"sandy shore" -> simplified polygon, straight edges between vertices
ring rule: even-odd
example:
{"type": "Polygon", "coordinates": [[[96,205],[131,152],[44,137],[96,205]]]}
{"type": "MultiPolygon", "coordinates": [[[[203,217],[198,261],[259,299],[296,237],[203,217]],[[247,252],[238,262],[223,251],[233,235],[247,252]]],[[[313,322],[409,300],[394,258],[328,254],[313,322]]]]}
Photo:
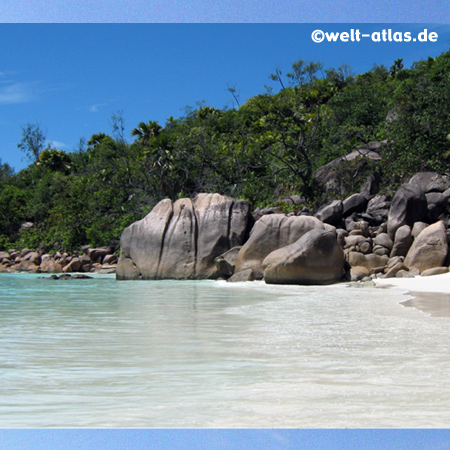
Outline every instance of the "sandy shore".
{"type": "Polygon", "coordinates": [[[374,281],[377,287],[392,288],[397,289],[414,297],[402,303],[403,305],[419,309],[433,316],[446,317],[450,317],[450,273],[426,277],[402,278],[376,279],[374,281]]]}

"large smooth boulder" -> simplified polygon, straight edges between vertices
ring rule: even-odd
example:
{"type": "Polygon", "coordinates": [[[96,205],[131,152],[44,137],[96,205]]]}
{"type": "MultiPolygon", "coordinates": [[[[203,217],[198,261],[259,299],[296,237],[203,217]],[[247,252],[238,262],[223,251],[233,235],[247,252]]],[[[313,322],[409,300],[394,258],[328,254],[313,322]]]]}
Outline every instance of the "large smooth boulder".
{"type": "Polygon", "coordinates": [[[385,195],[377,195],[369,201],[366,209],[367,213],[374,217],[379,223],[386,221],[388,217],[389,210],[391,203],[385,195]]]}
{"type": "Polygon", "coordinates": [[[360,190],[360,194],[364,196],[367,200],[369,200],[375,195],[378,193],[380,188],[379,184],[380,182],[380,178],[379,174],[375,172],[368,177],[363,185],[360,190]]]}
{"type": "Polygon", "coordinates": [[[9,253],[8,252],[0,251],[0,262],[2,262],[4,260],[10,261],[11,259],[11,257],[9,253]]]}
{"type": "Polygon", "coordinates": [[[199,194],[193,199],[184,198],[173,202],[169,199],[160,201],[147,216],[125,229],[121,237],[121,253],[117,269],[117,279],[211,279],[218,278],[220,274],[214,262],[215,258],[236,246],[242,245],[248,233],[248,227],[251,222],[250,206],[248,202],[216,194],[199,194]]]}
{"type": "Polygon", "coordinates": [[[306,199],[303,197],[295,194],[293,195],[286,196],[282,198],[282,201],[287,203],[290,204],[298,206],[306,203],[306,199]]]}
{"type": "Polygon", "coordinates": [[[335,200],[328,204],[324,206],[316,213],[315,217],[321,221],[328,224],[335,225],[333,226],[340,224],[342,220],[343,204],[342,200],[335,200]]]}
{"type": "Polygon", "coordinates": [[[381,246],[385,248],[390,251],[392,250],[394,243],[387,233],[379,233],[374,239],[374,244],[377,245],[381,246]]]}
{"type": "Polygon", "coordinates": [[[448,252],[448,244],[446,228],[442,220],[425,228],[417,237],[409,250],[404,262],[408,268],[417,268],[422,272],[428,269],[440,266],[443,266],[445,260],[448,252]]]}
{"type": "Polygon", "coordinates": [[[282,214],[274,214],[264,216],[256,222],[251,232],[248,240],[240,250],[236,261],[235,272],[242,271],[246,269],[252,269],[259,280],[263,275],[263,270],[261,265],[264,259],[273,251],[286,246],[292,244],[309,231],[313,229],[325,230],[325,226],[319,219],[309,216],[286,216],[282,214]]]}
{"type": "Polygon", "coordinates": [[[365,211],[367,206],[368,201],[362,194],[356,193],[347,198],[343,202],[343,209],[342,216],[347,217],[354,213],[361,213],[365,211]]]}
{"type": "Polygon", "coordinates": [[[87,254],[90,258],[92,262],[101,262],[107,255],[112,254],[112,251],[111,247],[105,246],[102,247],[90,248],[86,251],[87,254]]]}
{"type": "Polygon", "coordinates": [[[411,229],[408,225],[404,225],[397,229],[394,239],[394,244],[391,251],[390,255],[391,257],[400,256],[406,256],[413,242],[413,239],[411,229]]]}
{"type": "Polygon", "coordinates": [[[343,274],[344,262],[344,254],[336,239],[336,235],[331,232],[320,229],[313,229],[305,234],[294,243],[274,251],[269,254],[264,260],[262,264],[265,282],[271,284],[298,284],[302,285],[323,284],[329,284],[338,281],[343,274]]]}
{"type": "Polygon", "coordinates": [[[40,265],[41,261],[41,257],[39,253],[37,252],[28,252],[22,259],[22,261],[29,261],[38,266],[40,265]]]}
{"type": "Polygon", "coordinates": [[[395,194],[390,207],[388,217],[388,233],[392,240],[394,239],[397,229],[404,225],[413,226],[416,221],[425,221],[428,213],[427,202],[424,192],[420,187],[410,184],[405,184],[398,189],[395,194]]]}
{"type": "Polygon", "coordinates": [[[359,266],[365,267],[368,269],[375,269],[386,266],[389,259],[388,256],[379,255],[375,254],[370,254],[366,255],[360,252],[351,251],[353,252],[349,252],[347,256],[350,267],[354,267],[359,266]]]}
{"type": "Polygon", "coordinates": [[[234,273],[236,260],[239,252],[242,246],[233,247],[233,248],[221,255],[215,258],[214,262],[217,268],[221,275],[225,277],[231,277],[234,273]]]}
{"type": "Polygon", "coordinates": [[[415,239],[416,239],[419,234],[426,228],[429,226],[429,223],[421,222],[416,222],[413,227],[411,231],[412,238],[415,239]]]}
{"type": "Polygon", "coordinates": [[[437,267],[429,269],[427,269],[421,273],[421,276],[430,276],[448,273],[449,272],[449,268],[445,266],[443,267],[437,267]]]}
{"type": "Polygon", "coordinates": [[[443,214],[446,210],[448,202],[448,197],[442,193],[438,192],[431,192],[426,194],[428,213],[428,219],[430,223],[436,222],[441,214],[443,214]]]}
{"type": "Polygon", "coordinates": [[[421,188],[424,193],[435,192],[443,192],[450,188],[450,181],[448,177],[439,174],[435,172],[418,172],[410,179],[409,183],[417,186],[421,188]]]}
{"type": "Polygon", "coordinates": [[[103,258],[102,263],[104,265],[109,265],[116,264],[118,260],[117,256],[114,254],[108,254],[103,258]]]}
{"type": "Polygon", "coordinates": [[[339,167],[346,167],[350,161],[363,158],[369,159],[373,161],[381,161],[381,156],[374,150],[378,150],[383,143],[378,142],[373,142],[359,148],[348,154],[335,159],[315,171],[313,175],[315,181],[323,186],[325,190],[343,191],[342,181],[339,175],[339,167]]]}
{"type": "Polygon", "coordinates": [[[234,274],[229,278],[226,280],[229,282],[242,282],[255,281],[255,277],[254,273],[252,269],[247,269],[242,271],[241,271],[234,274]]]}
{"type": "Polygon", "coordinates": [[[82,265],[81,261],[80,260],[78,257],[74,257],[67,265],[63,267],[62,271],[65,272],[77,272],[81,269],[82,265]]]}

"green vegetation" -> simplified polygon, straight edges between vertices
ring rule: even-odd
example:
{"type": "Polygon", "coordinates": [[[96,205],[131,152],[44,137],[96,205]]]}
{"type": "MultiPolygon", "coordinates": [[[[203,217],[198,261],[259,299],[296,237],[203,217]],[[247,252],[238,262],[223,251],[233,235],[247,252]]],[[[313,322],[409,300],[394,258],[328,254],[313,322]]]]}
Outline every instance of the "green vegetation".
{"type": "Polygon", "coordinates": [[[23,137],[18,146],[30,160],[30,166],[15,174],[7,164],[0,164],[0,248],[49,246],[53,249],[73,250],[82,244],[105,245],[118,240],[124,227],[141,218],[163,197],[175,199],[201,192],[216,192],[249,200],[256,206],[275,205],[284,194],[301,194],[312,205],[338,193],[325,193],[314,182],[314,171],[331,160],[372,141],[387,141],[382,148],[383,163],[375,166],[367,161],[356,161],[340,171],[349,195],[358,190],[369,174],[377,169],[386,190],[422,170],[446,172],[450,156],[450,51],[437,57],[415,63],[411,69],[405,69],[400,58],[391,67],[377,66],[367,73],[351,76],[348,66],[324,70],[321,63],[296,61],[285,77],[279,68],[268,77],[281,89],[275,93],[272,88],[240,105],[233,86],[228,88],[237,105],[236,109],[217,109],[200,104],[178,119],[170,117],[164,126],[154,121],[141,122],[132,131],[133,143],[126,142],[121,114],[114,115],[112,135],[97,133],[86,142],[81,141],[79,149],[71,153],[45,146],[45,133],[37,123],[23,127],[23,137]],[[21,227],[24,222],[33,222],[33,227],[21,227]]]}

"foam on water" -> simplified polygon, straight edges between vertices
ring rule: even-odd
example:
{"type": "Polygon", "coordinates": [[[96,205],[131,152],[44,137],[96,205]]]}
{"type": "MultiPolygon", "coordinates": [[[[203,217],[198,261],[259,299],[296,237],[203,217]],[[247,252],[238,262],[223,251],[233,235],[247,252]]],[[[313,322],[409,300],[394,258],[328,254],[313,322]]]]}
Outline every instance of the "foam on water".
{"type": "Polygon", "coordinates": [[[235,284],[207,281],[116,281],[110,276],[100,276],[93,280],[47,281],[32,275],[1,275],[0,280],[0,427],[368,427],[447,427],[450,422],[450,394],[446,387],[450,365],[450,319],[431,317],[418,310],[399,305],[406,298],[395,291],[371,288],[353,289],[340,285],[320,287],[269,286],[261,282],[235,284]]]}

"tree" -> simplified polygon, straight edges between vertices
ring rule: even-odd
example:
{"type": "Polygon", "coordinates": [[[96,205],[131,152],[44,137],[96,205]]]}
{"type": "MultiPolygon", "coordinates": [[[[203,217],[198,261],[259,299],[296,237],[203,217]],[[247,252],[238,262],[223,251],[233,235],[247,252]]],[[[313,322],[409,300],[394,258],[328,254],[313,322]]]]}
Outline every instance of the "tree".
{"type": "Polygon", "coordinates": [[[282,173],[290,174],[285,179],[288,184],[298,186],[305,196],[311,197],[313,193],[312,178],[315,160],[318,156],[320,149],[321,131],[319,127],[322,119],[321,102],[321,95],[316,89],[286,88],[273,96],[262,96],[252,99],[249,105],[260,110],[254,125],[254,142],[262,152],[272,156],[272,165],[271,169],[274,177],[282,173]]]}
{"type": "Polygon", "coordinates": [[[403,59],[401,58],[398,59],[394,61],[394,63],[390,68],[390,74],[393,78],[394,77],[404,68],[403,62],[402,64],[403,59]]]}
{"type": "Polygon", "coordinates": [[[126,143],[124,135],[125,125],[125,121],[123,117],[123,111],[117,111],[117,113],[113,113],[111,117],[111,122],[113,135],[115,139],[117,142],[122,144],[126,143]]]}
{"type": "Polygon", "coordinates": [[[449,76],[450,68],[450,50],[435,59],[431,58],[415,63],[410,71],[402,70],[408,76],[401,80],[392,97],[393,105],[397,107],[398,119],[389,123],[388,136],[389,146],[384,156],[391,171],[402,177],[415,171],[434,171],[443,172],[448,170],[448,161],[445,157],[448,147],[447,135],[450,129],[450,80],[449,76]]]}
{"type": "Polygon", "coordinates": [[[47,148],[41,152],[38,163],[36,164],[41,165],[51,171],[58,171],[66,173],[69,173],[72,167],[71,158],[69,154],[61,150],[53,148],[47,148]]]}
{"type": "Polygon", "coordinates": [[[233,97],[235,102],[236,102],[238,108],[240,107],[239,96],[236,91],[236,88],[232,86],[228,86],[227,90],[230,92],[233,97]]]}
{"type": "Polygon", "coordinates": [[[40,124],[36,122],[37,123],[31,124],[29,123],[22,128],[22,139],[18,145],[17,143],[17,147],[26,154],[29,160],[36,163],[39,159],[40,153],[44,150],[46,142],[46,132],[41,128],[40,124]]]}
{"type": "Polygon", "coordinates": [[[0,187],[4,184],[8,182],[9,179],[13,177],[14,173],[14,171],[8,163],[2,163],[1,158],[0,161],[0,187]]]}
{"type": "Polygon", "coordinates": [[[285,88],[284,84],[281,77],[282,73],[282,71],[278,68],[276,68],[274,74],[270,74],[269,77],[270,79],[274,81],[278,81],[280,84],[283,91],[285,88]]]}
{"type": "Polygon", "coordinates": [[[144,148],[148,146],[152,139],[158,137],[162,129],[162,127],[155,121],[150,121],[146,123],[144,122],[140,122],[137,127],[131,131],[131,136],[136,136],[138,141],[144,148]]]}

